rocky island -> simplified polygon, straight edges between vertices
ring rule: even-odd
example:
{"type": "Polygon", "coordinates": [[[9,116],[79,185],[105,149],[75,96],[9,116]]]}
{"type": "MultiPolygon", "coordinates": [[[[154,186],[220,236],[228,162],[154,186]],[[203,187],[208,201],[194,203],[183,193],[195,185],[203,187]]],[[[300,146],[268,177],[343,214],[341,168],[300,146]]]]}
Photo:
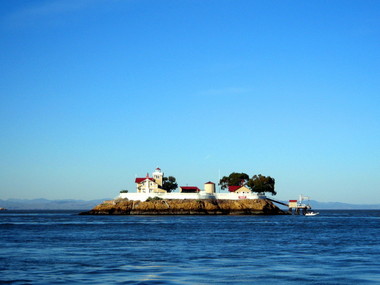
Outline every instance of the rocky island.
{"type": "Polygon", "coordinates": [[[82,215],[281,215],[288,214],[276,206],[271,202],[265,199],[253,199],[231,200],[205,199],[201,199],[197,200],[193,199],[172,199],[153,199],[155,198],[144,201],[139,201],[124,199],[117,199],[104,202],[94,207],[92,210],[80,213],[82,215]]]}
{"type": "Polygon", "coordinates": [[[204,183],[204,188],[201,189],[196,186],[180,186],[178,192],[174,192],[179,186],[176,182],[176,178],[172,176],[166,177],[160,168],[156,168],[151,177],[148,172],[145,177],[135,177],[136,191],[131,193],[127,190],[122,190],[117,198],[113,200],[106,201],[94,207],[92,210],[80,213],[83,215],[278,215],[289,214],[280,209],[272,203],[273,200],[266,197],[264,193],[268,192],[275,196],[274,186],[275,180],[269,176],[255,175],[251,178],[246,174],[234,172],[229,175],[222,178],[219,182],[222,190],[228,190],[228,193],[217,193],[215,183],[210,181],[204,183]]]}

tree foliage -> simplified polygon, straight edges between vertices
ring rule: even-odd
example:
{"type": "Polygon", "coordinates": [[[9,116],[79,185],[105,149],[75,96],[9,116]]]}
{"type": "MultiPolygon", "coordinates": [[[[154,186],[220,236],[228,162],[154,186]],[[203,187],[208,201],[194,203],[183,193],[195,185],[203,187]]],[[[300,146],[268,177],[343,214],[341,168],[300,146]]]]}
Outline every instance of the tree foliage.
{"type": "Polygon", "coordinates": [[[171,192],[178,188],[178,184],[176,182],[176,178],[172,176],[168,176],[170,177],[163,177],[162,180],[162,187],[160,187],[170,193],[171,192]]]}
{"type": "Polygon", "coordinates": [[[246,184],[249,179],[249,176],[245,173],[239,173],[233,172],[228,176],[224,176],[224,177],[220,179],[219,184],[223,190],[227,189],[229,185],[230,186],[237,186],[246,184]]]}
{"type": "Polygon", "coordinates": [[[252,190],[251,191],[259,193],[270,193],[275,196],[277,193],[275,190],[275,179],[269,176],[264,176],[260,174],[258,175],[254,175],[250,178],[246,173],[239,173],[233,172],[228,176],[224,176],[221,180],[220,178],[219,184],[223,190],[227,189],[230,186],[245,186],[252,190]]]}
{"type": "Polygon", "coordinates": [[[248,181],[247,186],[248,187],[254,192],[261,193],[266,193],[264,192],[270,193],[275,196],[277,193],[275,190],[275,179],[269,176],[264,176],[260,174],[259,175],[255,175],[248,181]]]}

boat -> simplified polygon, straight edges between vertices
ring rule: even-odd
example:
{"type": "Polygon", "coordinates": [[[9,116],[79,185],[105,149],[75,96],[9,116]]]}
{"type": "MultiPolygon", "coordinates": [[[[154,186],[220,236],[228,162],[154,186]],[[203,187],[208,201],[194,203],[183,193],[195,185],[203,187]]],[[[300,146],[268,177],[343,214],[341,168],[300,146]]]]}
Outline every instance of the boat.
{"type": "Polygon", "coordinates": [[[305,215],[306,216],[315,216],[319,214],[319,212],[318,212],[308,211],[310,212],[306,212],[305,215]]]}

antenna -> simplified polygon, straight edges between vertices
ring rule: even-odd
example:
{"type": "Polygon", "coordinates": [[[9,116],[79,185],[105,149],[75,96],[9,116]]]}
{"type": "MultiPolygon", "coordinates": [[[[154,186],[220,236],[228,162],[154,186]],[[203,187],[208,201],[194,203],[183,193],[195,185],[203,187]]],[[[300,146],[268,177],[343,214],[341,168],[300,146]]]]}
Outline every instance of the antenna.
{"type": "Polygon", "coordinates": [[[221,177],[219,176],[221,176],[220,172],[221,172],[219,168],[219,173],[218,186],[218,190],[220,194],[221,190],[221,186],[219,184],[221,177]]]}

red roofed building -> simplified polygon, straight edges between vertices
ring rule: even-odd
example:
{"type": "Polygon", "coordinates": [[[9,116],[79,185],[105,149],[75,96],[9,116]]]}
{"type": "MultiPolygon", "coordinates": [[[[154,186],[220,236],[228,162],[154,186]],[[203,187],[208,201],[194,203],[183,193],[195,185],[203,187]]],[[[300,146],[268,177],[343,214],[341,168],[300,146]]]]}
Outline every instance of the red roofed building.
{"type": "Polygon", "coordinates": [[[180,193],[199,193],[201,191],[198,187],[194,186],[181,186],[180,189],[180,193]]]}
{"type": "Polygon", "coordinates": [[[156,168],[156,169],[153,173],[153,177],[149,177],[149,173],[147,173],[146,177],[142,178],[136,178],[135,180],[137,191],[137,193],[166,193],[167,191],[161,188],[162,186],[162,181],[163,173],[162,173],[160,168],[156,168]]]}
{"type": "Polygon", "coordinates": [[[239,194],[248,194],[253,192],[248,188],[245,186],[229,186],[228,188],[229,192],[231,192],[239,194]]]}

